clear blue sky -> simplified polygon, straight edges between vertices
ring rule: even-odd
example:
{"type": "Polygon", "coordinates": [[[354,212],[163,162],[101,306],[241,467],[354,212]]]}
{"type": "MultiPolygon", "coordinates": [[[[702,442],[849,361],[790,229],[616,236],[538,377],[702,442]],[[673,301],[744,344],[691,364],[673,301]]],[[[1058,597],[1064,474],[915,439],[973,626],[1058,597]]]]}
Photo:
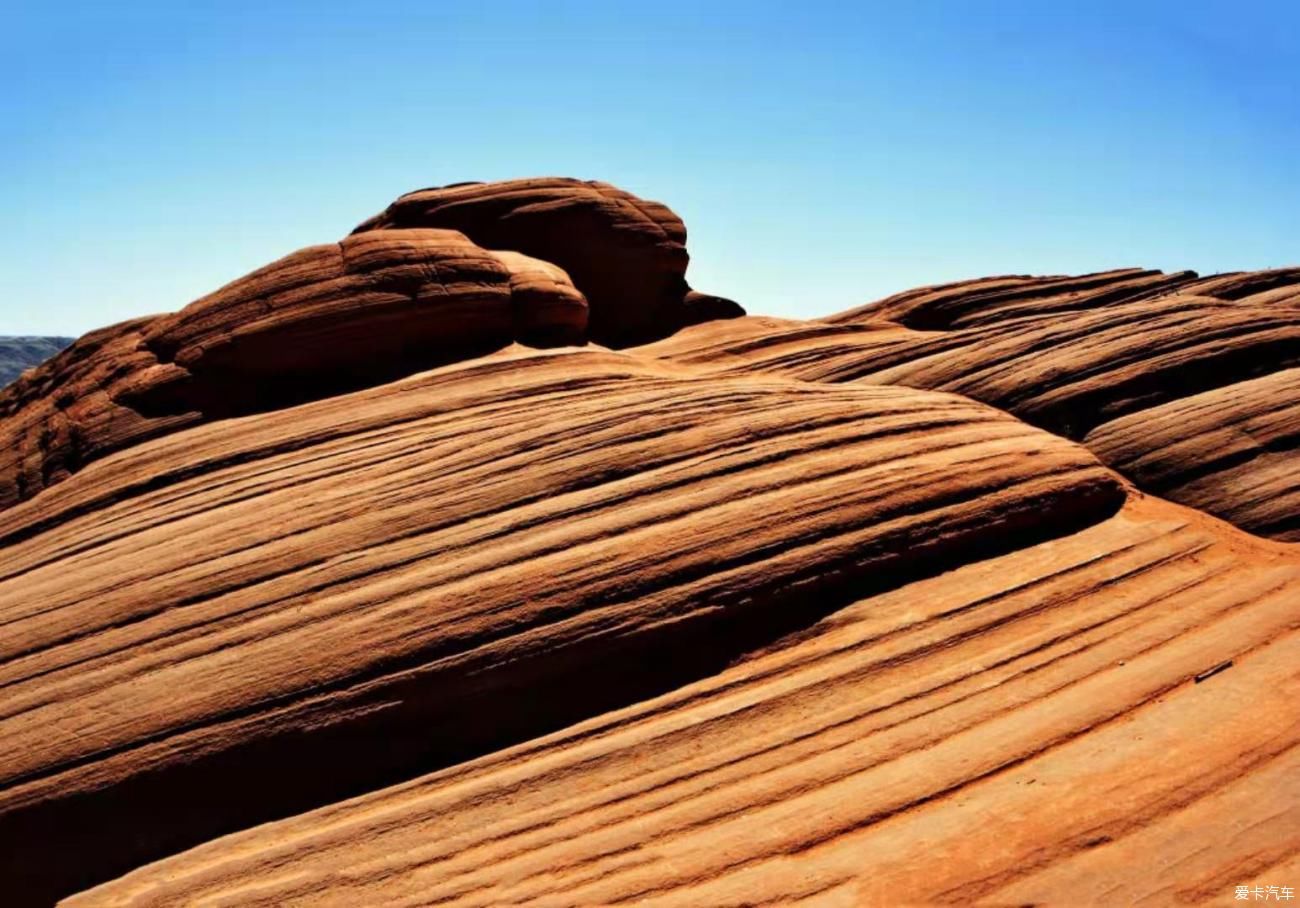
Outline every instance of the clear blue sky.
{"type": "Polygon", "coordinates": [[[911,286],[996,272],[1073,272],[1131,265],[1212,272],[1300,263],[1300,4],[1293,2],[843,2],[480,3],[476,2],[124,3],[5,3],[0,44],[0,333],[74,333],[136,315],[174,309],[236,276],[303,245],[335,240],[404,190],[462,180],[553,174],[605,179],[673,206],[689,225],[693,285],[738,299],[752,312],[802,316],[830,313],[911,286]]]}

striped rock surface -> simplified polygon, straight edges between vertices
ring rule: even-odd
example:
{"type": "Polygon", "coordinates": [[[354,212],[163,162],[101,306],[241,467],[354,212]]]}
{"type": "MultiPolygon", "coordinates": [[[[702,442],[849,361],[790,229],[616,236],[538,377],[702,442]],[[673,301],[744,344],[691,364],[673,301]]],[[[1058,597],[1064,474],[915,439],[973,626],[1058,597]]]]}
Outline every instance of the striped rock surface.
{"type": "Polygon", "coordinates": [[[818,322],[796,322],[754,317],[693,327],[642,351],[718,374],[768,373],[819,382],[885,384],[949,391],[986,402],[1046,430],[1081,442],[1144,489],[1207,511],[1251,532],[1281,540],[1300,541],[1300,306],[1300,268],[1198,279],[1190,272],[1170,275],[1132,270],[1069,278],[996,278],[912,291],[818,322]]]}
{"type": "Polygon", "coordinates": [[[1300,552],[1296,540],[1300,271],[1211,276],[1130,270],[1066,278],[1003,277],[919,290],[819,322],[746,317],[673,281],[674,304],[606,295],[576,263],[602,244],[643,252],[667,216],[600,183],[529,181],[414,194],[341,244],[304,250],[178,312],[90,334],[4,397],[11,489],[0,515],[0,891],[9,905],[489,905],[1232,904],[1235,887],[1300,883],[1300,552]],[[661,341],[614,351],[591,345],[579,322],[613,300],[661,341]],[[601,237],[554,256],[486,238],[501,222],[534,238],[569,217],[601,237]],[[461,207],[462,226],[421,221],[461,207]]]}
{"type": "Polygon", "coordinates": [[[1080,448],[958,397],[896,388],[839,388],[768,379],[700,380],[610,353],[574,352],[475,361],[371,391],[173,434],[104,460],[7,513],[0,607],[7,627],[0,670],[0,839],[20,843],[2,855],[3,877],[41,883],[66,871],[33,829],[63,828],[84,839],[82,869],[114,868],[429,764],[450,761],[611,705],[609,699],[664,685],[808,623],[866,584],[936,571],[975,556],[1092,523],[1117,509],[1124,496],[1118,479],[1080,448]],[[143,842],[113,828],[125,790],[158,826],[143,842]],[[246,799],[213,804],[247,784],[246,799]]]}
{"type": "Polygon", "coordinates": [[[852,602],[806,630],[705,680],[520,746],[333,807],[217,841],[69,901],[75,905],[571,905],[1135,904],[1230,903],[1236,884],[1292,880],[1300,862],[1300,681],[1294,668],[1300,656],[1300,559],[1173,506],[1136,499],[1117,516],[1081,532],[852,602]],[[1197,675],[1229,660],[1233,667],[1196,683],[1197,675]]]}
{"type": "Polygon", "coordinates": [[[480,248],[458,232],[447,230],[391,230],[350,237],[341,242],[306,248],[269,264],[174,313],[130,322],[88,334],[59,355],[0,392],[0,508],[30,497],[105,455],[177,429],[238,414],[261,411],[402,377],[433,365],[499,349],[519,340],[541,347],[586,341],[587,303],[559,267],[510,251],[496,252],[480,248]]]}

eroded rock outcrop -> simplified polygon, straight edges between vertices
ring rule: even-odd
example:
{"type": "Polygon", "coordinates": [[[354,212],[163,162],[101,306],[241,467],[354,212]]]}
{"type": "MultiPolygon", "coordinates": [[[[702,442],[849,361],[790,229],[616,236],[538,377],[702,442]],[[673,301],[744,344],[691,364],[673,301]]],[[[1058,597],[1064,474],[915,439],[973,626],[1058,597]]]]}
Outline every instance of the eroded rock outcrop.
{"type": "Polygon", "coordinates": [[[1252,532],[1285,540],[1300,539],[1296,502],[1300,471],[1300,384],[1293,379],[1300,362],[1300,308],[1288,303],[1300,288],[1300,268],[1198,279],[1192,271],[1169,275],[1132,269],[1070,278],[999,277],[915,290],[813,324],[748,318],[694,329],[647,348],[647,352],[716,372],[758,371],[816,381],[892,384],[954,392],[980,400],[1055,433],[1086,443],[1108,463],[1148,490],[1206,510],[1252,532]]]}
{"type": "Polygon", "coordinates": [[[673,376],[617,354],[516,355],[449,367],[377,389],[169,435],[105,459],[7,513],[0,609],[10,629],[0,647],[5,710],[0,727],[0,839],[31,845],[6,849],[0,876],[39,889],[73,872],[33,829],[78,830],[83,883],[213,836],[356,791],[416,767],[446,763],[617,704],[610,694],[654,688],[817,618],[852,592],[1084,526],[1114,512],[1124,497],[1118,480],[1083,449],[967,400],[926,391],[673,376]],[[152,817],[145,844],[112,830],[126,794],[152,817]]]}
{"type": "Polygon", "coordinates": [[[389,381],[438,364],[476,356],[518,342],[540,347],[586,342],[587,303],[559,267],[510,251],[484,250],[456,231],[423,229],[374,232],[295,252],[174,313],[116,326],[87,336],[33,374],[0,392],[0,434],[6,443],[0,464],[0,508],[24,500],[106,454],[186,426],[284,406],[389,381]]]}
{"type": "Polygon", "coordinates": [[[1300,270],[1211,277],[1132,270],[1076,277],[1002,277],[918,290],[821,322],[742,317],[733,303],[686,288],[684,229],[669,210],[601,184],[542,179],[414,192],[343,241],[292,254],[178,311],[92,333],[0,395],[0,624],[0,873],[6,905],[124,905],[869,904],[1211,901],[1296,865],[1300,560],[1295,539],[1300,437],[1300,270]],[[586,342],[656,340],[614,352],[586,342]],[[1232,519],[1255,536],[1156,494],[1232,519]]]}
{"type": "Polygon", "coordinates": [[[341,242],[306,248],[267,265],[172,314],[96,332],[42,368],[40,374],[0,391],[0,439],[9,453],[0,460],[0,509],[23,500],[105,454],[184,426],[273,409],[391,381],[430,367],[479,356],[516,342],[538,348],[661,338],[687,325],[744,314],[732,301],[690,290],[685,281],[685,227],[667,207],[604,184],[551,179],[464,185],[409,194],[341,242]],[[594,307],[582,290],[597,294],[594,307]]]}
{"type": "Polygon", "coordinates": [[[180,386],[169,374],[156,381],[143,380],[123,401],[145,410],[184,408],[197,401],[204,412],[252,412],[391,380],[440,363],[474,357],[517,341],[535,346],[582,344],[586,341],[587,303],[560,268],[513,252],[490,252],[453,230],[383,230],[347,238],[339,243],[307,248],[267,266],[172,314],[155,320],[145,332],[144,344],[162,363],[184,372],[180,386]]]}
{"type": "Polygon", "coordinates": [[[409,227],[436,227],[460,230],[482,246],[516,250],[561,266],[591,303],[590,333],[593,340],[605,345],[622,346],[658,339],[683,326],[706,320],[742,316],[744,311],[733,301],[691,293],[685,275],[689,259],[686,248],[686,229],[681,219],[664,204],[642,199],[606,183],[547,177],[488,183],[463,183],[411,192],[357,228],[357,232],[409,227]]]}
{"type": "Polygon", "coordinates": [[[0,393],[0,509],[31,497],[68,476],[102,455],[161,433],[195,423],[200,415],[183,412],[151,418],[115,402],[117,395],[139,375],[158,368],[157,358],[143,346],[143,332],[152,319],[144,318],[88,333],[49,361],[28,372],[0,393]]]}

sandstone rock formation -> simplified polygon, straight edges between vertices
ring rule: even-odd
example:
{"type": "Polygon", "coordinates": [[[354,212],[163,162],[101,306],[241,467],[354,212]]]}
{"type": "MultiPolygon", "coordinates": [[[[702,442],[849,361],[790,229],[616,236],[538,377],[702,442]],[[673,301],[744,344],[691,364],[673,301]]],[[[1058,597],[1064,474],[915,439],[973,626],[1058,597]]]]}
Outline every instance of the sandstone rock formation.
{"type": "Polygon", "coordinates": [[[1300,270],[1213,277],[1133,271],[1068,278],[996,278],[910,292],[821,322],[737,316],[732,303],[685,289],[684,230],[671,212],[600,184],[547,180],[415,192],[340,244],[303,249],[177,312],[93,333],[5,393],[0,428],[11,440],[0,558],[0,873],[8,903],[99,905],[662,905],[1221,902],[1240,884],[1285,882],[1300,865],[1300,677],[1300,523],[1298,519],[1300,270]],[[615,351],[583,342],[603,335],[668,338],[615,351]],[[557,243],[550,256],[518,238],[557,243]]]}
{"type": "Polygon", "coordinates": [[[381,213],[357,227],[357,232],[408,227],[436,227],[460,230],[480,244],[493,248],[516,250],[556,264],[566,270],[591,303],[591,338],[604,345],[622,346],[657,339],[683,325],[745,314],[735,302],[693,293],[686,282],[686,228],[680,218],[661,203],[640,199],[614,186],[601,182],[553,178],[512,180],[496,183],[464,183],[422,190],[402,196],[381,213]]]}
{"type": "Polygon", "coordinates": [[[143,346],[143,332],[152,319],[143,318],[91,332],[54,357],[0,391],[0,509],[27,499],[106,453],[166,431],[196,422],[200,414],[183,412],[154,418],[118,404],[116,398],[141,375],[160,370],[156,357],[143,346]]]}
{"type": "Polygon", "coordinates": [[[0,393],[0,431],[9,453],[0,463],[0,506],[23,500],[104,455],[150,437],[217,418],[269,410],[328,394],[382,383],[437,364],[497,350],[516,341],[542,346],[585,343],[587,304],[560,267],[510,251],[488,252],[453,230],[384,230],[302,250],[248,275],[173,314],[122,325],[89,335],[39,370],[0,393]]]}
{"type": "Polygon", "coordinates": [[[0,438],[8,452],[0,461],[0,508],[25,499],[107,453],[185,426],[279,407],[394,380],[429,367],[498,350],[516,341],[536,347],[660,338],[690,324],[745,314],[735,302],[690,290],[685,281],[685,227],[669,209],[604,184],[552,179],[458,186],[409,194],[339,243],[307,248],[282,258],[173,313],[94,332],[32,375],[0,391],[0,438]],[[592,306],[583,289],[596,295],[592,306]]]}
{"type": "Polygon", "coordinates": [[[1230,903],[1234,885],[1293,879],[1299,830],[1296,597],[1300,571],[1295,554],[1250,542],[1192,514],[1157,502],[1134,501],[1120,514],[1087,530],[851,602],[805,631],[706,679],[542,738],[350,801],[214,842],[71,900],[72,905],[170,905],[192,900],[261,905],[364,904],[800,905],[1230,903]],[[1198,685],[1195,676],[1229,659],[1235,665],[1198,685]]]}
{"type": "Polygon", "coordinates": [[[1300,541],[1300,392],[1300,307],[1290,303],[1300,291],[1300,268],[1198,279],[1190,271],[1176,274],[1129,270],[1071,278],[1001,277],[915,290],[815,323],[788,323],[755,317],[702,326],[646,348],[646,352],[718,374],[761,372],[820,382],[890,384],[955,392],[989,404],[1052,432],[1081,442],[1143,489],[1206,510],[1258,535],[1300,541]]]}

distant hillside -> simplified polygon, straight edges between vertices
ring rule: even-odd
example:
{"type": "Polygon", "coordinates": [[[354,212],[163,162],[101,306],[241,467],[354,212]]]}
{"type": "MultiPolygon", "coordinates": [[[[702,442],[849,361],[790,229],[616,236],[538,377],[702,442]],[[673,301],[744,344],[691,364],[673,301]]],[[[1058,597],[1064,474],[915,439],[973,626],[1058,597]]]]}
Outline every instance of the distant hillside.
{"type": "Polygon", "coordinates": [[[72,338],[56,337],[19,337],[0,337],[0,388],[8,384],[18,377],[23,371],[48,359],[71,343],[72,338]]]}

